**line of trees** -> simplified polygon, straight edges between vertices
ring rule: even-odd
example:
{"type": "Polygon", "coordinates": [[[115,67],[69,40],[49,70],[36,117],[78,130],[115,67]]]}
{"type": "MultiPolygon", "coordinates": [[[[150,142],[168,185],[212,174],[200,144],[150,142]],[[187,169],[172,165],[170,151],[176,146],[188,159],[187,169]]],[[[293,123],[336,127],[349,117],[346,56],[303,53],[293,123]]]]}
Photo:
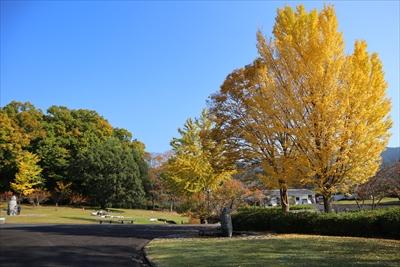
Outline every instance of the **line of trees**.
{"type": "Polygon", "coordinates": [[[352,190],[363,183],[365,188],[375,183],[367,181],[377,173],[381,163],[381,154],[388,141],[391,122],[389,115],[391,104],[386,95],[387,85],[378,55],[368,53],[366,41],[356,41],[352,54],[346,54],[342,33],[338,29],[338,23],[333,6],[325,6],[319,13],[316,9],[308,13],[302,5],[294,9],[288,6],[278,10],[271,38],[267,38],[259,31],[257,35],[258,56],[248,65],[234,71],[227,76],[219,91],[211,96],[207,108],[198,119],[188,119],[176,138],[171,141],[172,152],[148,172],[145,158],[149,159],[141,142],[132,139],[131,133],[124,129],[114,128],[93,110],[71,110],[65,107],[53,106],[44,113],[28,103],[13,102],[0,109],[0,191],[13,190],[23,196],[34,196],[37,202],[46,195],[43,191],[52,192],[56,203],[69,199],[80,203],[87,199],[94,205],[131,207],[141,205],[148,199],[154,208],[157,203],[168,201],[172,208],[176,202],[205,219],[224,206],[233,207],[245,197],[256,199],[263,197],[257,189],[249,191],[239,180],[252,170],[259,169],[255,174],[266,187],[279,188],[283,212],[289,211],[288,188],[301,185],[315,190],[324,197],[325,212],[331,211],[330,201],[333,194],[352,190]]]}
{"type": "Polygon", "coordinates": [[[52,106],[45,113],[38,109],[28,102],[24,103],[14,101],[0,109],[0,191],[4,192],[12,190],[23,198],[29,198],[37,204],[51,196],[55,203],[91,204],[100,206],[104,208],[109,206],[132,207],[143,205],[149,185],[147,166],[145,159],[144,144],[139,141],[132,139],[132,134],[127,130],[113,127],[102,117],[94,111],[82,109],[75,110],[60,106],[52,106]]]}
{"type": "Polygon", "coordinates": [[[391,122],[389,115],[391,104],[386,95],[387,84],[385,80],[381,61],[376,53],[368,54],[366,41],[355,41],[353,52],[349,55],[345,53],[343,35],[338,29],[338,23],[333,6],[325,6],[319,13],[316,9],[308,13],[302,5],[294,10],[288,6],[278,10],[272,37],[268,39],[259,31],[257,35],[258,57],[251,63],[229,74],[218,92],[211,96],[209,103],[209,115],[202,115],[200,122],[207,121],[208,129],[204,135],[201,123],[196,120],[200,133],[196,136],[192,120],[187,121],[179,139],[173,139],[172,144],[175,154],[170,160],[167,173],[174,184],[189,192],[207,191],[214,184],[222,185],[232,173],[224,171],[226,166],[239,163],[250,168],[261,167],[260,178],[267,187],[276,187],[280,189],[282,210],[289,211],[288,187],[302,185],[314,189],[324,197],[325,212],[331,211],[331,198],[333,194],[350,190],[355,185],[364,183],[377,172],[381,163],[381,154],[388,141],[391,122]],[[198,136],[201,140],[191,140],[198,136]],[[210,148],[204,145],[213,144],[210,148]]]}

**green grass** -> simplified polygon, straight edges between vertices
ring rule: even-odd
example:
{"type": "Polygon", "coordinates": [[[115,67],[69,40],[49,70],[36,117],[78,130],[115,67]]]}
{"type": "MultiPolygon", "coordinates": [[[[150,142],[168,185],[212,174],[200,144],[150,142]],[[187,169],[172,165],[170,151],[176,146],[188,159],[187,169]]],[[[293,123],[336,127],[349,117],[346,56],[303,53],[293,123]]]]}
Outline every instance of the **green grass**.
{"type": "MultiPolygon", "coordinates": [[[[6,216],[6,206],[3,202],[0,206],[0,217],[6,217],[6,224],[40,224],[44,223],[53,224],[83,224],[98,223],[98,217],[89,215],[96,209],[90,208],[84,208],[64,207],[46,206],[34,207],[31,205],[22,205],[22,210],[20,216],[6,216]]],[[[150,222],[149,218],[161,218],[174,221],[179,224],[180,222],[187,223],[189,219],[173,212],[167,212],[133,209],[111,209],[111,215],[123,216],[135,219],[135,223],[141,224],[160,223],[163,222],[150,222]]]]}
{"type": "MultiPolygon", "coordinates": [[[[379,203],[381,204],[385,204],[400,205],[400,200],[397,198],[385,198],[379,203]]],[[[333,204],[348,204],[355,205],[357,204],[355,200],[341,200],[339,201],[334,201],[333,204]]],[[[372,200],[367,200],[363,203],[366,204],[372,204],[372,200]]],[[[361,201],[358,202],[361,204],[361,201]]]]}
{"type": "Polygon", "coordinates": [[[151,241],[147,247],[148,256],[158,267],[175,266],[400,266],[400,241],[380,239],[345,237],[336,237],[301,235],[280,235],[271,237],[264,237],[255,239],[235,238],[201,238],[179,239],[160,239],[151,241]]]}

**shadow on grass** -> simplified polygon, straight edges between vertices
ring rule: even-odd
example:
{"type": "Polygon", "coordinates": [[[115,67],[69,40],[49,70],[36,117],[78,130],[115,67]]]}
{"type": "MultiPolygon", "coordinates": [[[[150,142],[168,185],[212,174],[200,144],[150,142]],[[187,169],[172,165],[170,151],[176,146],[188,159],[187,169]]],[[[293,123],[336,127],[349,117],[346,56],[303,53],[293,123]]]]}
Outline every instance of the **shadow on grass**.
{"type": "Polygon", "coordinates": [[[151,239],[160,237],[164,237],[176,234],[197,233],[199,229],[209,228],[212,229],[217,226],[191,225],[176,225],[154,224],[97,224],[79,224],[79,220],[86,219],[77,217],[77,224],[67,224],[45,225],[41,224],[33,225],[4,225],[4,227],[0,227],[1,232],[0,235],[9,231],[16,232],[16,231],[24,236],[29,234],[29,232],[39,232],[45,234],[51,234],[73,236],[120,237],[131,237],[146,239],[151,239]]]}
{"type": "Polygon", "coordinates": [[[104,244],[102,245],[68,246],[69,245],[57,246],[24,246],[23,249],[17,249],[14,247],[2,247],[1,249],[0,258],[1,266],[15,267],[34,266],[75,266],[80,267],[111,266],[135,266],[131,256],[140,252],[132,251],[131,247],[127,245],[110,245],[104,244]]]}
{"type": "Polygon", "coordinates": [[[99,219],[93,218],[85,218],[74,216],[63,216],[59,218],[66,219],[81,221],[85,221],[89,222],[98,223],[99,221],[99,219]]]}

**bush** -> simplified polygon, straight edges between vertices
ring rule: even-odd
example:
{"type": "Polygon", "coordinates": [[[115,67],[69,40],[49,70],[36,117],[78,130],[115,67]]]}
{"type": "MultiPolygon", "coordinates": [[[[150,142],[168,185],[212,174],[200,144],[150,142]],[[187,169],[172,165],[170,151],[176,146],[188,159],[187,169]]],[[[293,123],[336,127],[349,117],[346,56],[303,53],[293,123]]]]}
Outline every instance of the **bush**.
{"type": "Polygon", "coordinates": [[[279,209],[273,208],[252,208],[242,209],[232,216],[234,230],[272,231],[280,233],[303,233],[329,235],[379,237],[400,238],[400,208],[392,208],[369,211],[362,211],[339,213],[324,213],[310,212],[282,213],[279,209]]]}

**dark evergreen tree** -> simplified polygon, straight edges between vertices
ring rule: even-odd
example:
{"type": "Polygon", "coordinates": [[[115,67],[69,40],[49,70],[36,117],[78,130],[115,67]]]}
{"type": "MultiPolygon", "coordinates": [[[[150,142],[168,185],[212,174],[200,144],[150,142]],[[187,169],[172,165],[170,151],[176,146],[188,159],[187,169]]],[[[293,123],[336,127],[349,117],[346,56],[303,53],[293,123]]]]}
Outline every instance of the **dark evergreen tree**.
{"type": "Polygon", "coordinates": [[[130,147],[125,145],[115,138],[110,138],[103,142],[96,144],[80,154],[74,164],[77,172],[84,191],[91,199],[92,203],[103,208],[115,206],[124,207],[137,207],[142,205],[145,196],[143,186],[140,170],[138,153],[130,147]]]}

